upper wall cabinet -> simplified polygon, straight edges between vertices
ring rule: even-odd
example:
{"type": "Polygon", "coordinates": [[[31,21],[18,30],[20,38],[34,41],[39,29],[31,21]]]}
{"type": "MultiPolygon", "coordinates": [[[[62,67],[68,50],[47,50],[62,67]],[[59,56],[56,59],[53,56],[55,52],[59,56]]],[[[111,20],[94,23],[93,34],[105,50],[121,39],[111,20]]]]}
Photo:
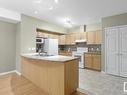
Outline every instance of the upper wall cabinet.
{"type": "Polygon", "coordinates": [[[66,37],[66,45],[74,45],[75,43],[75,41],[76,37],[74,33],[69,33],[71,34],[67,34],[66,37]]]}
{"type": "Polygon", "coordinates": [[[77,32],[79,33],[75,33],[75,40],[81,40],[86,39],[86,32],[77,32]]]}
{"type": "Polygon", "coordinates": [[[65,38],[66,40],[66,35],[60,35],[59,38],[59,45],[65,45],[66,43],[65,38]]]}
{"type": "Polygon", "coordinates": [[[74,33],[74,32],[66,35],[66,45],[72,45],[76,44],[76,40],[82,40],[86,39],[86,32],[82,32],[74,33]]]}
{"type": "Polygon", "coordinates": [[[102,42],[102,31],[100,30],[101,31],[96,31],[95,45],[96,44],[101,44],[102,42]]]}
{"type": "Polygon", "coordinates": [[[102,31],[95,31],[91,32],[87,32],[87,44],[101,44],[102,42],[102,31]]]}

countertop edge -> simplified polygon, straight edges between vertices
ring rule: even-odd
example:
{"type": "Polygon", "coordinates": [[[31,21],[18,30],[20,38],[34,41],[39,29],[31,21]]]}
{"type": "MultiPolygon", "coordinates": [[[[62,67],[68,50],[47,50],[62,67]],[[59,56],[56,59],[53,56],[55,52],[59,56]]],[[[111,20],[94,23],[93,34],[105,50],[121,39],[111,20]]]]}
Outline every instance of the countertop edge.
{"type": "MultiPolygon", "coordinates": [[[[21,55],[21,57],[22,57],[34,60],[43,61],[58,62],[56,63],[60,62],[58,63],[63,63],[68,62],[73,60],[77,60],[80,59],[76,57],[72,57],[72,59],[70,56],[70,59],[62,60],[56,60],[45,58],[47,59],[41,58],[36,58],[32,57],[32,55],[27,56],[29,55],[21,55]]],[[[64,56],[58,55],[61,57],[68,57],[69,58],[69,56],[64,56]]]]}

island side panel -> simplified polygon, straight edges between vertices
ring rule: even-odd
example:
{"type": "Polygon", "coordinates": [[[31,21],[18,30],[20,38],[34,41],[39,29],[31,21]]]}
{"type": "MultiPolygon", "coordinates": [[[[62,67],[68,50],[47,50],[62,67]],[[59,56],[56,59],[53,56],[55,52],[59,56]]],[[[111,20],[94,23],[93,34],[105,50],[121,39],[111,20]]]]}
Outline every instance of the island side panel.
{"type": "Polygon", "coordinates": [[[64,80],[64,63],[62,64],[63,63],[59,63],[47,61],[39,60],[41,61],[37,60],[34,60],[22,57],[22,75],[31,81],[36,85],[41,88],[42,88],[42,90],[46,93],[48,94],[46,95],[65,95],[65,92],[64,87],[65,89],[64,85],[65,87],[64,80]]]}
{"type": "Polygon", "coordinates": [[[78,59],[74,59],[76,60],[69,61],[65,63],[65,95],[70,95],[74,92],[76,91],[79,86],[79,60],[78,59]]]}

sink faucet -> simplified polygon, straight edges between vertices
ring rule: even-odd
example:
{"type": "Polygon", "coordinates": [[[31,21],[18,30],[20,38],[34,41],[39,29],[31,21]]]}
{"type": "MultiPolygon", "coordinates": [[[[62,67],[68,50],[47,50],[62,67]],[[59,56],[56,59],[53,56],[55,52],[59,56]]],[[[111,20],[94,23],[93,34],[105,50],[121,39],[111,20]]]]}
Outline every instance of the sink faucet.
{"type": "Polygon", "coordinates": [[[41,56],[41,54],[42,50],[40,48],[38,51],[39,56],[41,56]]]}
{"type": "Polygon", "coordinates": [[[41,56],[47,56],[47,52],[43,52],[42,49],[39,49],[38,51],[38,55],[41,56]]]}

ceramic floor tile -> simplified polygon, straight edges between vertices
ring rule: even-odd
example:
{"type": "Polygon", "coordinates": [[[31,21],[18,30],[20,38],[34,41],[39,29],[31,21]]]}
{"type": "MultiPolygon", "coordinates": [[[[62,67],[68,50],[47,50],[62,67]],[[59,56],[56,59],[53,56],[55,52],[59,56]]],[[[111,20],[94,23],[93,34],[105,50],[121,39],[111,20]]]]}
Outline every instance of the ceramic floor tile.
{"type": "Polygon", "coordinates": [[[80,82],[79,87],[82,89],[84,89],[92,93],[94,94],[92,95],[127,95],[127,93],[124,93],[123,90],[123,83],[126,82],[127,82],[127,78],[117,77],[119,76],[114,76],[110,75],[95,71],[83,69],[80,69],[79,72],[80,72],[79,77],[80,82]]]}

